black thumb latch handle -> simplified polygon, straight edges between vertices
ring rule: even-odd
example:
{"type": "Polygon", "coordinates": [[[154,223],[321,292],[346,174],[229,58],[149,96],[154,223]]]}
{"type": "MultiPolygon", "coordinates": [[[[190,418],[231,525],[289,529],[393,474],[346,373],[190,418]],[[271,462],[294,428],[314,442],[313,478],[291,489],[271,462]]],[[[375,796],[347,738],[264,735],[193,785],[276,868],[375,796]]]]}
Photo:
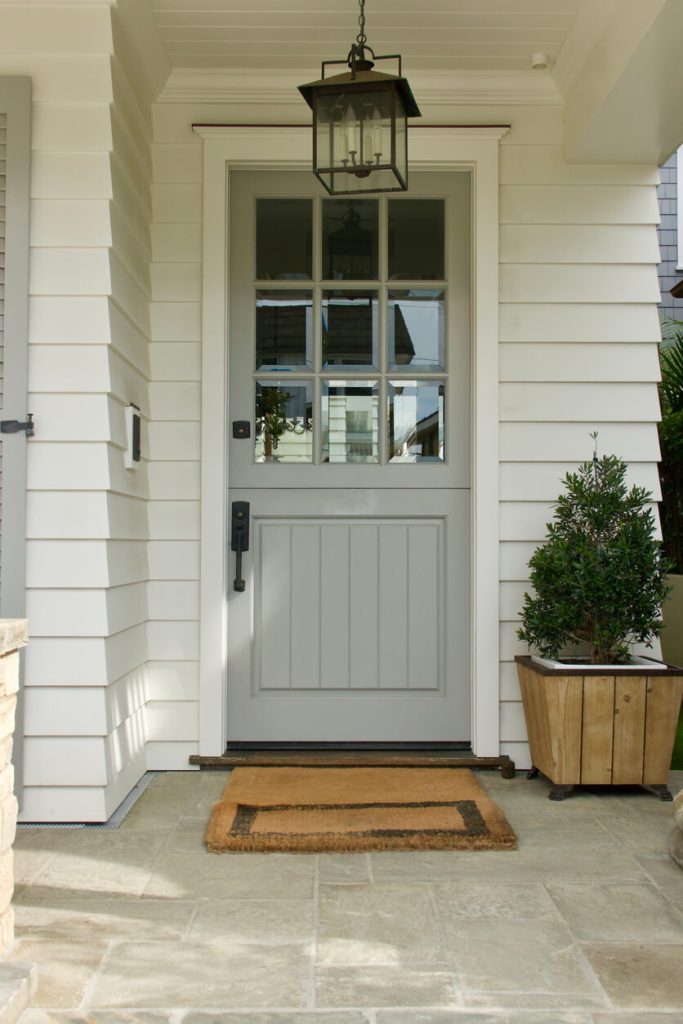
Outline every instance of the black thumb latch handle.
{"type": "Polygon", "coordinates": [[[234,581],[234,590],[242,593],[245,589],[245,582],[242,576],[242,554],[249,550],[249,520],[250,510],[248,502],[234,501],[231,507],[231,548],[236,554],[236,573],[234,581]]]}

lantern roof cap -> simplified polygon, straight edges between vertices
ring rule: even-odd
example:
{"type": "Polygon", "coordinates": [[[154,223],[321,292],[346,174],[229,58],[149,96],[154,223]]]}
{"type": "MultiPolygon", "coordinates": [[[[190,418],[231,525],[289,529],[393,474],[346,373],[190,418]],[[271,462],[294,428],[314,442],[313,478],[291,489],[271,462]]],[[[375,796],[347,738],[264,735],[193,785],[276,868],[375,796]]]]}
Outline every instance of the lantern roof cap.
{"type": "Polygon", "coordinates": [[[322,91],[329,87],[332,92],[348,86],[361,91],[364,86],[381,85],[393,82],[401,98],[405,112],[407,117],[420,117],[421,113],[411,90],[408,80],[401,76],[369,70],[360,70],[356,69],[355,73],[351,71],[337,75],[327,77],[299,86],[298,89],[308,104],[312,109],[314,92],[318,90],[322,91]]]}

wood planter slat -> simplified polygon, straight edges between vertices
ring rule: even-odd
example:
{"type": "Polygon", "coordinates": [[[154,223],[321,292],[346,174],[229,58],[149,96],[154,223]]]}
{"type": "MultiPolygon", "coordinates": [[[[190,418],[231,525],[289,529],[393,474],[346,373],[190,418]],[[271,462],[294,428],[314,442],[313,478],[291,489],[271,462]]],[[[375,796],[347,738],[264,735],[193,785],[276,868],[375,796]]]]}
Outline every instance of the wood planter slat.
{"type": "Polygon", "coordinates": [[[670,798],[667,787],[669,768],[683,692],[683,673],[672,665],[651,675],[637,674],[630,670],[614,669],[601,675],[576,668],[556,670],[537,664],[528,656],[516,656],[533,769],[542,771],[558,788],[551,792],[551,798],[560,799],[574,786],[581,784],[599,785],[638,784],[655,790],[664,798],[670,798]]]}

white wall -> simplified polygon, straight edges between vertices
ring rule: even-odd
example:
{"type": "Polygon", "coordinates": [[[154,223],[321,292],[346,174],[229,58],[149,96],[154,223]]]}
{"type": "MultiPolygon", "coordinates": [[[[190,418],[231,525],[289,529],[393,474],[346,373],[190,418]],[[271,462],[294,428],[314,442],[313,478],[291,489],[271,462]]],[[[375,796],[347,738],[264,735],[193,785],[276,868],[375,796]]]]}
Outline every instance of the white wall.
{"type": "Polygon", "coordinates": [[[27,612],[31,638],[26,665],[25,756],[23,821],[103,820],[109,816],[145,770],[144,671],[147,659],[147,469],[135,474],[123,469],[124,405],[133,400],[148,415],[150,154],[150,84],[140,78],[139,60],[129,42],[135,5],[35,5],[29,0],[21,6],[0,4],[0,72],[30,74],[34,91],[31,199],[31,264],[29,324],[29,405],[36,418],[36,435],[28,450],[27,612]]]}

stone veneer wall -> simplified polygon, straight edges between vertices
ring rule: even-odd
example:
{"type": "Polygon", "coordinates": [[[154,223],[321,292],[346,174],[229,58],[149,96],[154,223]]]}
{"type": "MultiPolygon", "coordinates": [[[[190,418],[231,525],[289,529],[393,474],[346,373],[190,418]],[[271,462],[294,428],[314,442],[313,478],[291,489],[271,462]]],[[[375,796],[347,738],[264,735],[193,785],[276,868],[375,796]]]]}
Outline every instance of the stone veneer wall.
{"type": "Polygon", "coordinates": [[[16,703],[19,684],[19,649],[27,644],[26,622],[22,620],[0,620],[0,955],[6,955],[12,946],[14,938],[14,917],[11,903],[14,887],[13,854],[12,848],[16,832],[17,814],[17,802],[14,792],[14,768],[12,762],[12,753],[16,703]]]}

